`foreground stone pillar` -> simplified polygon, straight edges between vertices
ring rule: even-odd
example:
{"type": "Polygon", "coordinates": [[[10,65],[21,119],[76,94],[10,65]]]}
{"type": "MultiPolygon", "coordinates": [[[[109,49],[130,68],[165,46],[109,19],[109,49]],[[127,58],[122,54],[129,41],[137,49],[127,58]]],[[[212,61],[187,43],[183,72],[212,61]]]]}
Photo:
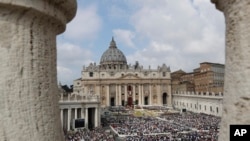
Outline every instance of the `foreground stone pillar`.
{"type": "Polygon", "coordinates": [[[249,0],[212,0],[212,2],[216,4],[216,8],[220,10],[224,13],[225,17],[226,27],[226,52],[225,75],[224,94],[222,119],[220,132],[219,141],[229,141],[229,125],[234,124],[250,124],[250,88],[250,40],[250,5],[249,0]]]}
{"type": "Polygon", "coordinates": [[[0,0],[0,74],[0,141],[63,141],[63,136],[60,121],[60,116],[59,112],[58,99],[57,77],[56,68],[56,35],[64,31],[66,23],[70,21],[74,16],[76,11],[76,0],[0,0]]]}

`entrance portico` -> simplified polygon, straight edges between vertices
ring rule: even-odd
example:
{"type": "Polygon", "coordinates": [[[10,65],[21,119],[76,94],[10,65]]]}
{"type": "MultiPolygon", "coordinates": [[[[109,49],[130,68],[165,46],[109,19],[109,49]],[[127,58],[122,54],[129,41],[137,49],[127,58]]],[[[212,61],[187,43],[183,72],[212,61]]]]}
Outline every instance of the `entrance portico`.
{"type": "Polygon", "coordinates": [[[99,96],[95,95],[86,95],[80,96],[82,95],[78,95],[70,94],[72,95],[68,95],[68,97],[64,97],[62,96],[59,102],[59,104],[61,112],[61,122],[63,129],[69,131],[69,130],[73,130],[75,129],[74,120],[77,119],[84,119],[85,125],[84,123],[84,128],[86,128],[91,129],[100,125],[100,107],[99,96]]]}

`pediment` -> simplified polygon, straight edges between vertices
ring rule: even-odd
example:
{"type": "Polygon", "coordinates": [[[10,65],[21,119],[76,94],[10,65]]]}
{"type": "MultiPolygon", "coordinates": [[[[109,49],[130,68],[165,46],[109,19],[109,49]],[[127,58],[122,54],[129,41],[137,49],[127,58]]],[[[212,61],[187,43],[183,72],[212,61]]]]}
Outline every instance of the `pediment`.
{"type": "Polygon", "coordinates": [[[121,79],[142,79],[138,76],[137,76],[134,74],[128,73],[130,74],[127,74],[121,77],[121,79]]]}

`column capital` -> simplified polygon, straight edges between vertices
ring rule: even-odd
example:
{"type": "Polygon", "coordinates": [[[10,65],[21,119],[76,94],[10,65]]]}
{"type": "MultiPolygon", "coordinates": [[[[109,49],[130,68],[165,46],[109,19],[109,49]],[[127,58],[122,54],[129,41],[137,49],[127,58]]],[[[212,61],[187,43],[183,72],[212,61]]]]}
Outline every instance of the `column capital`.
{"type": "Polygon", "coordinates": [[[57,34],[64,32],[67,23],[72,20],[76,13],[76,0],[52,0],[54,1],[48,0],[35,0],[37,1],[29,0],[0,0],[0,3],[1,17],[5,20],[16,22],[21,21],[23,21],[18,24],[30,23],[25,21],[29,18],[32,19],[44,19],[39,21],[40,22],[44,21],[43,22],[51,25],[55,29],[57,34]]]}
{"type": "Polygon", "coordinates": [[[221,1],[223,0],[211,0],[212,3],[215,4],[216,9],[217,9],[223,12],[224,7],[222,5],[224,4],[221,4],[221,1]]]}
{"type": "Polygon", "coordinates": [[[63,136],[60,119],[60,111],[58,105],[58,99],[57,95],[58,91],[56,67],[56,35],[64,31],[67,23],[75,16],[76,10],[76,0],[0,0],[0,34],[0,63],[0,88],[1,92],[0,105],[0,141],[5,140],[12,141],[16,140],[21,141],[31,140],[42,141],[59,141],[63,140],[63,136]],[[18,124],[13,124],[13,121],[18,121],[18,124]],[[28,116],[30,120],[26,120],[28,116]],[[39,128],[42,124],[43,128],[39,128]],[[12,136],[14,132],[16,136],[12,136]],[[35,122],[36,124],[30,124],[35,122]]]}
{"type": "Polygon", "coordinates": [[[247,0],[211,0],[211,2],[215,4],[216,9],[220,10],[221,11],[225,14],[227,14],[227,12],[234,11],[235,13],[235,10],[242,10],[241,6],[242,7],[247,6],[249,1],[247,0]]]}

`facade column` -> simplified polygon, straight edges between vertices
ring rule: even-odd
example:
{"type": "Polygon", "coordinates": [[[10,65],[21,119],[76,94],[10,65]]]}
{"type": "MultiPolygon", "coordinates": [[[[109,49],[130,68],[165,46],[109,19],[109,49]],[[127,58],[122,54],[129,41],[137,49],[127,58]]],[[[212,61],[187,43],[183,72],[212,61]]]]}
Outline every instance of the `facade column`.
{"type": "Polygon", "coordinates": [[[119,85],[116,85],[116,91],[115,104],[116,106],[120,104],[118,103],[119,101],[118,86],[119,85]]]}
{"type": "Polygon", "coordinates": [[[77,109],[79,108],[75,108],[75,117],[73,118],[77,119],[77,109]]]}
{"type": "Polygon", "coordinates": [[[69,131],[70,130],[71,116],[71,108],[69,108],[68,111],[68,122],[67,120],[68,124],[67,129],[69,131]]]}
{"type": "Polygon", "coordinates": [[[88,108],[85,108],[85,128],[89,129],[88,128],[88,108]]]}
{"type": "Polygon", "coordinates": [[[144,86],[143,83],[141,88],[142,90],[142,95],[141,93],[142,97],[141,96],[142,99],[142,105],[145,105],[144,96],[145,98],[144,93],[144,86]]]}
{"type": "Polygon", "coordinates": [[[142,105],[142,101],[141,92],[141,84],[139,84],[138,87],[139,91],[138,92],[138,98],[139,96],[138,101],[139,105],[142,105]]]}
{"type": "Polygon", "coordinates": [[[125,95],[125,105],[127,105],[127,84],[124,85],[125,95]]]}
{"type": "Polygon", "coordinates": [[[60,119],[60,112],[58,104],[58,92],[56,64],[56,35],[64,32],[67,21],[68,22],[73,18],[76,12],[76,0],[62,0],[58,1],[38,0],[34,1],[28,0],[0,0],[0,34],[0,88],[1,93],[0,100],[0,141],[25,141],[29,140],[42,141],[62,141],[63,137],[60,119]],[[13,121],[18,122],[18,124],[13,124],[13,121]],[[35,125],[29,123],[37,123],[35,125]]]}
{"type": "Polygon", "coordinates": [[[157,88],[156,91],[157,99],[157,103],[155,104],[162,106],[163,104],[163,98],[162,100],[163,96],[162,98],[162,92],[160,84],[157,84],[156,87],[157,88]]]}
{"type": "Polygon", "coordinates": [[[152,93],[151,95],[152,91],[152,84],[149,84],[149,105],[152,105],[152,93]]]}
{"type": "Polygon", "coordinates": [[[60,109],[60,112],[61,124],[63,128],[63,109],[60,109]]]}
{"type": "Polygon", "coordinates": [[[133,95],[132,94],[133,98],[133,104],[135,104],[135,99],[136,101],[135,96],[135,85],[137,84],[133,84],[133,93],[132,91],[133,95]]]}
{"type": "Polygon", "coordinates": [[[84,108],[81,108],[81,118],[84,118],[84,114],[85,116],[84,112],[84,108]]]}
{"type": "Polygon", "coordinates": [[[96,107],[95,110],[95,120],[94,127],[98,127],[98,107],[96,107]]]}
{"type": "Polygon", "coordinates": [[[173,107],[171,106],[173,106],[172,103],[172,95],[171,86],[169,83],[167,87],[168,88],[167,93],[168,91],[167,96],[167,106],[173,107]]]}
{"type": "Polygon", "coordinates": [[[119,98],[119,102],[118,102],[120,106],[121,104],[121,97],[122,99],[121,90],[121,84],[119,84],[118,89],[119,94],[118,92],[119,98]]]}
{"type": "Polygon", "coordinates": [[[99,104],[98,107],[98,126],[102,125],[101,124],[101,116],[100,111],[101,113],[101,108],[99,104]]]}
{"type": "Polygon", "coordinates": [[[106,100],[106,106],[110,106],[110,98],[109,89],[109,85],[105,86],[107,87],[106,100]]]}
{"type": "Polygon", "coordinates": [[[226,27],[226,45],[225,76],[224,90],[223,105],[223,109],[221,125],[219,139],[219,141],[224,141],[229,140],[229,128],[230,124],[249,124],[250,110],[249,94],[250,80],[249,78],[250,74],[249,63],[250,65],[250,58],[249,60],[250,52],[250,7],[249,0],[212,0],[212,2],[216,4],[216,8],[223,12],[225,17],[226,27]]]}

